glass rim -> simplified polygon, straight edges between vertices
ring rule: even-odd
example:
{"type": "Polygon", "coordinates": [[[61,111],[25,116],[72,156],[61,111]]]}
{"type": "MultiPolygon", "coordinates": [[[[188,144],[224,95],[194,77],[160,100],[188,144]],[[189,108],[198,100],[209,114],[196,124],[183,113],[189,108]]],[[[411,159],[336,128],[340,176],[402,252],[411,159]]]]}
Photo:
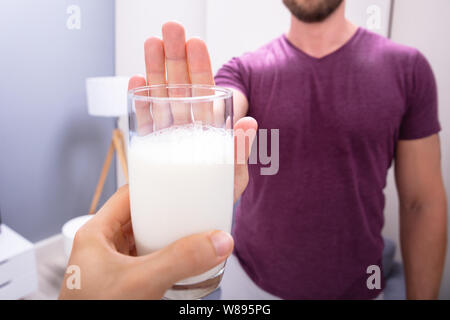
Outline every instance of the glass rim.
{"type": "Polygon", "coordinates": [[[233,90],[223,87],[214,85],[192,84],[158,84],[156,85],[151,85],[143,86],[135,88],[128,90],[128,98],[134,100],[138,101],[153,102],[164,102],[168,103],[173,102],[182,102],[186,103],[195,102],[205,102],[212,101],[220,99],[226,99],[231,98],[233,94],[233,90]],[[188,88],[195,89],[207,89],[214,90],[215,94],[211,95],[203,95],[192,97],[168,97],[148,96],[138,95],[138,93],[151,90],[160,89],[164,89],[184,89],[188,88]]]}

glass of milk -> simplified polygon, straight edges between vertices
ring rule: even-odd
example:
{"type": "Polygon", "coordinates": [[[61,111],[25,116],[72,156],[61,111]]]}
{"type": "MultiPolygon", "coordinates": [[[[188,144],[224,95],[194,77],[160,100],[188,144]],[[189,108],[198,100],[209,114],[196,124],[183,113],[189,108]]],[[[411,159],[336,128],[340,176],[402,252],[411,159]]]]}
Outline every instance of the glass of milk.
{"type": "MultiPolygon", "coordinates": [[[[145,255],[160,249],[185,236],[214,229],[230,232],[232,220],[234,176],[234,155],[232,91],[220,86],[190,85],[156,85],[138,88],[129,91],[129,127],[130,131],[128,153],[130,201],[133,231],[138,255],[145,255]]],[[[174,285],[164,296],[168,299],[198,299],[215,290],[219,285],[224,269],[224,263],[206,272],[184,280],[174,285]]]]}

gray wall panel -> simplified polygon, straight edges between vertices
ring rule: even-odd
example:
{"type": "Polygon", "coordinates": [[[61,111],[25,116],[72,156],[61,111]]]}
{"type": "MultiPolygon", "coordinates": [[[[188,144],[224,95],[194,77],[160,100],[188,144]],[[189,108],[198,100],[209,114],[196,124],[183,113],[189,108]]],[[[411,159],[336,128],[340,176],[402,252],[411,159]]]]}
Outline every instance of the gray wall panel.
{"type": "MultiPolygon", "coordinates": [[[[84,78],[92,76],[114,75],[114,2],[109,0],[75,0],[71,1],[51,0],[1,0],[0,6],[0,202],[3,222],[31,240],[36,241],[58,233],[63,223],[73,217],[87,213],[106,152],[114,123],[112,119],[90,117],[87,112],[84,78]],[[66,23],[68,18],[67,7],[73,4],[81,8],[81,29],[67,30],[66,23]]],[[[112,168],[105,188],[101,203],[115,190],[115,173],[112,168]]]]}

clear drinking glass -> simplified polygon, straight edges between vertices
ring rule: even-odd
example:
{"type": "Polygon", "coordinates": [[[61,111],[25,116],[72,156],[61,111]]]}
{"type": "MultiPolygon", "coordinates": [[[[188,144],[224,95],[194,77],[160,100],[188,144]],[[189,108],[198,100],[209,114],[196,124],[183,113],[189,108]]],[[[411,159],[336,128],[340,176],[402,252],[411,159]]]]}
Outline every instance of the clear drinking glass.
{"type": "MultiPolygon", "coordinates": [[[[190,234],[216,229],[230,232],[232,219],[234,176],[234,152],[232,91],[218,86],[190,85],[154,85],[130,90],[128,94],[130,135],[128,155],[130,202],[133,231],[138,255],[144,255],[160,249],[174,241],[190,234]]],[[[198,299],[208,294],[217,288],[222,278],[224,263],[200,275],[182,280],[165,293],[165,299],[198,299]]]]}

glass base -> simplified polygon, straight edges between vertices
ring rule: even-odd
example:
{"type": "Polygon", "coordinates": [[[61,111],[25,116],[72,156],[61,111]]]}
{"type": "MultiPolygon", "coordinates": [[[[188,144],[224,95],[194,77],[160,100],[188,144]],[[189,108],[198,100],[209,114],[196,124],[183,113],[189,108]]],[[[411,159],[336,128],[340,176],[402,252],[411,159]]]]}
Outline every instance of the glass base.
{"type": "Polygon", "coordinates": [[[224,268],[220,268],[222,269],[214,276],[206,280],[197,283],[189,284],[177,284],[175,285],[165,293],[163,299],[166,300],[192,300],[199,299],[206,296],[211,293],[218,288],[222,278],[224,270],[224,268]]]}

